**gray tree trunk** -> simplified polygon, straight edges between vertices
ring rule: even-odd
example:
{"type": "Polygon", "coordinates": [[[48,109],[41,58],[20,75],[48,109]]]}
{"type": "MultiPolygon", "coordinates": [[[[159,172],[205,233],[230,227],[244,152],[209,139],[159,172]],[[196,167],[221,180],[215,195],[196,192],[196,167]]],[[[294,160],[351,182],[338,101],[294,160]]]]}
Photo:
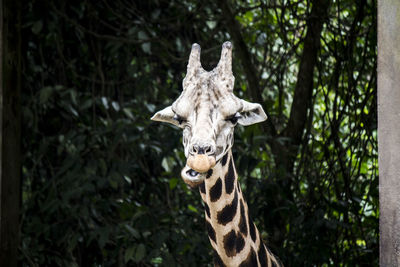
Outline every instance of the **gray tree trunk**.
{"type": "Polygon", "coordinates": [[[400,266],[400,0],[380,0],[378,3],[378,134],[379,156],[379,167],[380,179],[379,183],[380,217],[380,266],[400,266]]]}
{"type": "Polygon", "coordinates": [[[17,266],[17,261],[19,238],[20,183],[21,168],[20,151],[21,138],[20,103],[21,71],[21,57],[20,14],[21,6],[19,0],[4,0],[0,2],[0,105],[0,266],[17,266]]]}

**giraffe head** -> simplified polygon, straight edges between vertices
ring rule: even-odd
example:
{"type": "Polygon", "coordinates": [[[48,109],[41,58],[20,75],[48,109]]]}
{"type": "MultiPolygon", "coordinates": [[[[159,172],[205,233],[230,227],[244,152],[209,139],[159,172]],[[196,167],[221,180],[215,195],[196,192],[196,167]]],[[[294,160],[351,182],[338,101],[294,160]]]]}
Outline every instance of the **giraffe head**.
{"type": "Polygon", "coordinates": [[[203,69],[200,62],[200,48],[199,44],[193,44],[187,67],[187,74],[183,81],[183,91],[176,101],[171,105],[156,113],[151,119],[157,121],[167,122],[175,125],[183,129],[183,144],[187,162],[181,173],[182,177],[187,184],[194,186],[203,182],[209,172],[216,164],[232,147],[234,127],[238,124],[245,126],[264,121],[267,117],[261,105],[248,102],[237,97],[233,94],[234,78],[232,71],[232,46],[231,42],[225,42],[222,47],[221,57],[217,66],[212,70],[208,72],[203,69]]]}

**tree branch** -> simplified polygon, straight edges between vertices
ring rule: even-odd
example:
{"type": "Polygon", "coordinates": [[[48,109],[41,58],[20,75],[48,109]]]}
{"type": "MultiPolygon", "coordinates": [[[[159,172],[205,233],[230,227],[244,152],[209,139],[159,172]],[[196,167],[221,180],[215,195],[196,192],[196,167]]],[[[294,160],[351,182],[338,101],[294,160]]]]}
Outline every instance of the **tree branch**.
{"type": "MultiPolygon", "coordinates": [[[[256,101],[261,104],[264,102],[261,94],[259,78],[256,74],[258,73],[252,62],[251,58],[251,54],[249,52],[242,36],[240,26],[236,20],[228,4],[227,0],[217,1],[222,11],[225,15],[226,20],[225,20],[227,29],[232,38],[235,45],[237,53],[239,57],[248,82],[248,87],[252,100],[256,101]]],[[[262,126],[267,133],[273,136],[277,135],[276,134],[276,130],[274,125],[271,119],[269,119],[266,124],[262,124],[262,126]]],[[[264,110],[269,118],[270,116],[267,109],[264,106],[264,110]]]]}
{"type": "Polygon", "coordinates": [[[307,118],[307,113],[310,108],[313,85],[314,69],[317,62],[317,56],[320,46],[320,37],[323,26],[326,19],[330,1],[328,0],[315,0],[312,4],[312,8],[310,16],[307,22],[307,31],[304,43],[303,53],[301,57],[298,75],[292,104],[288,123],[286,128],[283,132],[283,135],[290,138],[293,145],[297,146],[300,144],[307,118]]]}

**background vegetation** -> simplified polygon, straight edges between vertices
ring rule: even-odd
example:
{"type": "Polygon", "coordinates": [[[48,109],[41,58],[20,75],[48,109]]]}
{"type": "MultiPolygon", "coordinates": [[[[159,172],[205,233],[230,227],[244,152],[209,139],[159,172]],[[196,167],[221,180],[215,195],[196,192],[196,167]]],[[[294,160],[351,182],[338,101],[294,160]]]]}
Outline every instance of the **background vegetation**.
{"type": "Polygon", "coordinates": [[[191,44],[197,41],[202,47],[202,62],[205,69],[212,69],[218,61],[222,42],[232,40],[234,47],[235,94],[250,101],[262,103],[270,119],[261,125],[236,129],[234,152],[239,174],[253,217],[268,244],[287,266],[354,266],[378,264],[378,197],[376,87],[376,0],[334,0],[194,1],[190,0],[114,1],[51,1],[31,0],[22,9],[23,67],[22,103],[23,125],[23,180],[20,261],[23,266],[210,266],[211,252],[204,225],[202,203],[198,192],[187,188],[178,175],[185,161],[181,144],[181,132],[171,126],[152,123],[149,119],[155,111],[171,103],[180,93],[191,44]]]}

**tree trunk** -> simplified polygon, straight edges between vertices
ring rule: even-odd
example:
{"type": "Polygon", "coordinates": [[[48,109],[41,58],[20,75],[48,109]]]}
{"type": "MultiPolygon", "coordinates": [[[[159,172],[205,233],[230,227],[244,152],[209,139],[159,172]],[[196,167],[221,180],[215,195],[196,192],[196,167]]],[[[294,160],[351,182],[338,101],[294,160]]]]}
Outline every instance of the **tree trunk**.
{"type": "MultiPolygon", "coordinates": [[[[320,45],[320,39],[323,26],[328,17],[328,11],[331,0],[316,0],[312,2],[312,8],[307,23],[307,32],[304,41],[304,47],[302,52],[292,106],[288,123],[285,129],[282,133],[277,133],[271,119],[267,120],[267,123],[261,125],[266,133],[272,136],[270,143],[271,149],[274,156],[277,174],[277,179],[285,199],[293,200],[293,195],[291,187],[293,172],[293,168],[299,146],[301,145],[306,123],[311,105],[311,98],[313,89],[314,71],[317,62],[320,45]]],[[[240,26],[236,20],[228,4],[228,1],[219,1],[221,9],[226,16],[226,26],[236,46],[237,52],[244,70],[250,93],[253,101],[263,103],[260,85],[260,79],[256,76],[257,71],[252,62],[250,54],[241,34],[240,26]]],[[[281,229],[275,229],[276,242],[283,244],[286,222],[280,221],[281,229]]],[[[268,115],[267,106],[264,109],[268,115]]]]}
{"type": "Polygon", "coordinates": [[[1,127],[0,136],[0,230],[0,266],[17,266],[19,238],[20,183],[21,168],[20,151],[21,138],[20,103],[21,71],[21,42],[20,29],[21,15],[20,10],[21,6],[19,0],[3,0],[0,5],[1,22],[0,23],[1,38],[0,43],[1,47],[0,52],[1,65],[0,70],[0,123],[1,127]]]}
{"type": "Polygon", "coordinates": [[[380,266],[400,266],[400,85],[400,2],[397,0],[390,0],[384,1],[380,0],[378,3],[378,110],[378,134],[379,156],[379,173],[380,227],[380,266]]]}
{"type": "Polygon", "coordinates": [[[288,123],[282,135],[288,142],[285,148],[282,148],[279,141],[275,150],[278,156],[277,161],[278,169],[282,168],[292,174],[293,166],[300,145],[301,145],[306,123],[308,119],[308,115],[311,108],[311,99],[314,86],[314,72],[317,62],[321,39],[321,34],[324,24],[328,17],[328,12],[330,0],[318,0],[313,2],[311,13],[307,21],[307,32],[304,41],[304,47],[301,56],[295,89],[288,123]],[[284,155],[281,155],[283,150],[284,155]]]}

